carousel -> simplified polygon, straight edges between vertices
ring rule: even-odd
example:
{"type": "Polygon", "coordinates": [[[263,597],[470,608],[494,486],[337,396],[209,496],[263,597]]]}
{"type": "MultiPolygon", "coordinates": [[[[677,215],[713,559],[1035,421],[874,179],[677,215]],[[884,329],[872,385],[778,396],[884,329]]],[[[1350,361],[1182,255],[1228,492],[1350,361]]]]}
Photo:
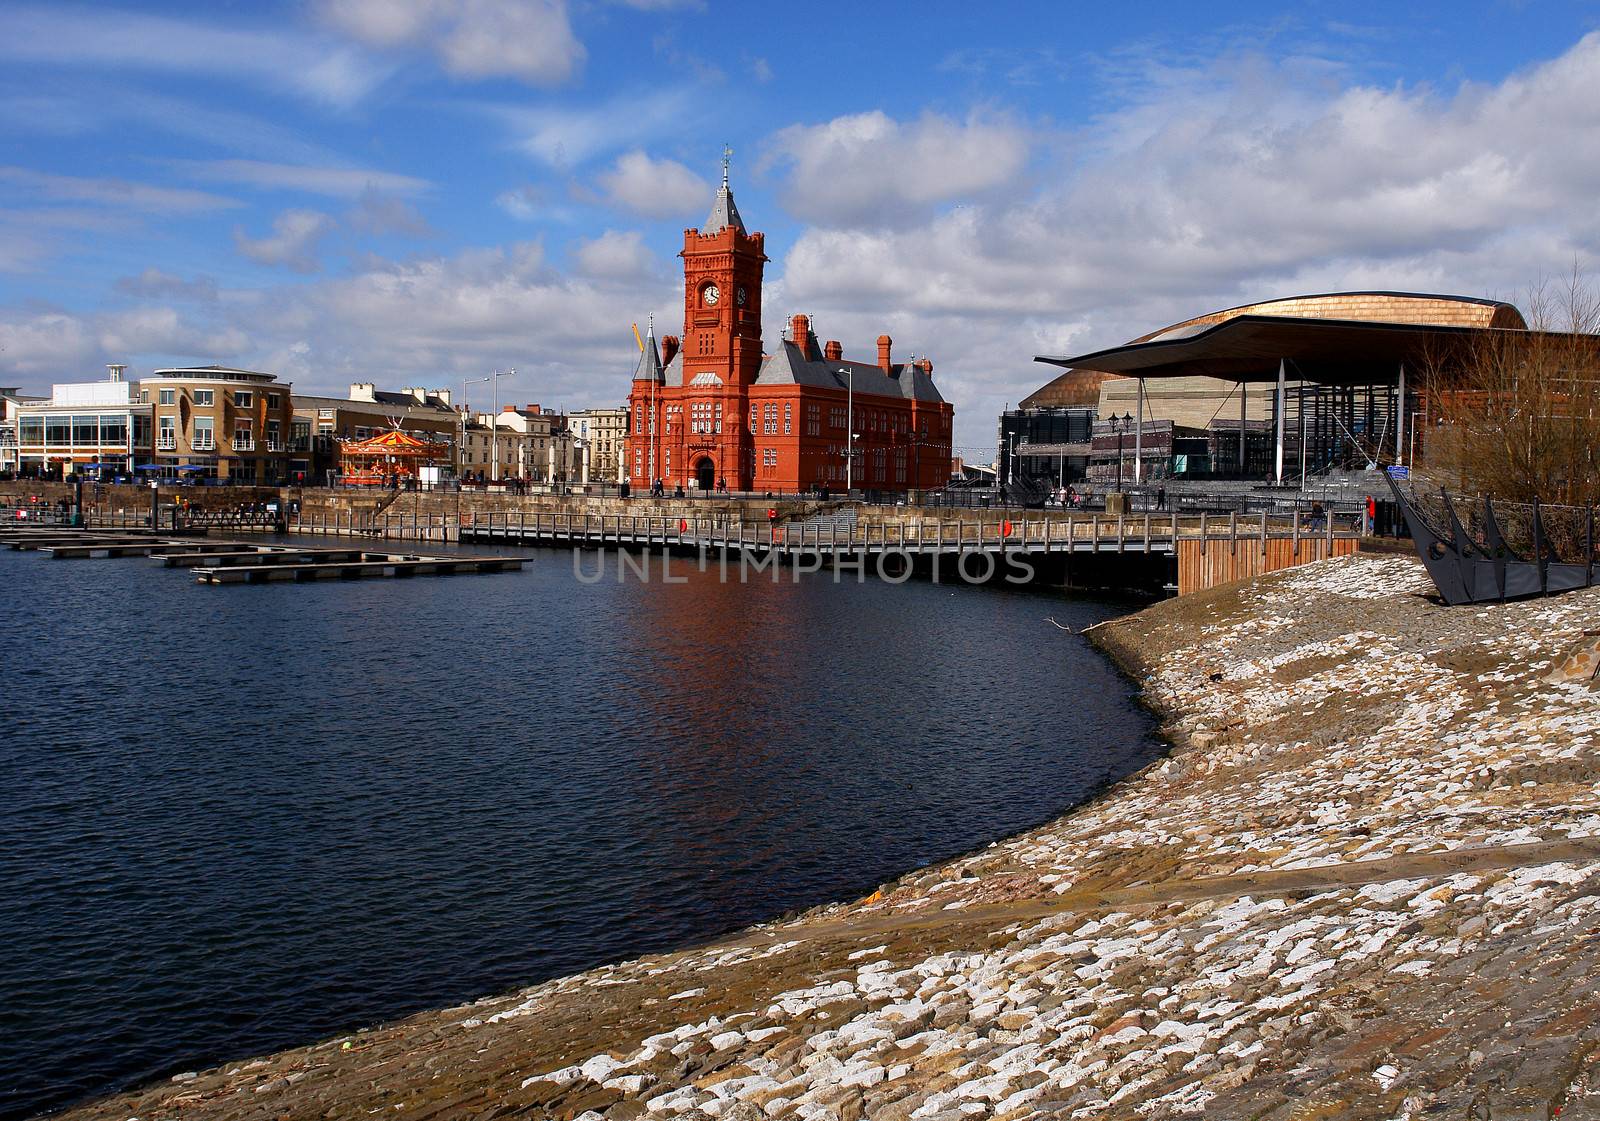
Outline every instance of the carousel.
{"type": "Polygon", "coordinates": [[[342,446],[340,480],[346,486],[402,486],[419,478],[422,467],[449,463],[448,445],[423,440],[399,430],[391,430],[366,439],[345,442],[342,446]]]}

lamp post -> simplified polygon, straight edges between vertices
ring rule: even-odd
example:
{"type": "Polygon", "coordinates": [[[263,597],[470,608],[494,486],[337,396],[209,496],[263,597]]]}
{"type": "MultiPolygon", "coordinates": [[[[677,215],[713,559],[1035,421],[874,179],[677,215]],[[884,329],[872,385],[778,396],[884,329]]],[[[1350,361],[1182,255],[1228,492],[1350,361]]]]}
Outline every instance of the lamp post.
{"type": "Polygon", "coordinates": [[[495,371],[491,376],[493,392],[492,396],[491,431],[491,481],[499,481],[499,468],[497,430],[498,408],[498,380],[502,377],[515,375],[517,371],[513,368],[507,371],[495,371]]]}
{"type": "Polygon", "coordinates": [[[1132,419],[1131,414],[1124,414],[1120,416],[1113,414],[1111,420],[1118,437],[1117,444],[1118,455],[1117,460],[1116,491],[1120,494],[1122,487],[1122,471],[1124,438],[1128,422],[1132,419]]]}
{"type": "Polygon", "coordinates": [[[848,367],[841,371],[846,375],[847,389],[847,419],[846,492],[847,498],[853,489],[853,471],[854,443],[855,435],[853,431],[853,369],[848,367]]]}

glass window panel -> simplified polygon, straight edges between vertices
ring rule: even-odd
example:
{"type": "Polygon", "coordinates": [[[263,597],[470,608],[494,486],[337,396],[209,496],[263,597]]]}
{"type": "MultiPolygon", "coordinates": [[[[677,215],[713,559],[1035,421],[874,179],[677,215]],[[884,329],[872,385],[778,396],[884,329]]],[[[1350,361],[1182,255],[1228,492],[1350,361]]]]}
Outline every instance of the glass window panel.
{"type": "Polygon", "coordinates": [[[93,446],[99,442],[98,417],[93,415],[75,415],[72,419],[72,442],[76,445],[82,445],[93,446]]]}
{"type": "Polygon", "coordinates": [[[214,391],[209,389],[198,389],[194,391],[194,402],[196,406],[209,407],[214,404],[214,391]]]}
{"type": "Polygon", "coordinates": [[[101,416],[100,421],[100,439],[103,444],[122,444],[127,442],[127,418],[123,416],[101,416]]]}
{"type": "Polygon", "coordinates": [[[71,419],[67,416],[47,416],[45,421],[46,427],[46,442],[52,444],[65,445],[71,443],[71,419]]]}
{"type": "Polygon", "coordinates": [[[20,443],[35,445],[42,443],[44,438],[44,422],[42,418],[35,417],[20,419],[20,443]]]}

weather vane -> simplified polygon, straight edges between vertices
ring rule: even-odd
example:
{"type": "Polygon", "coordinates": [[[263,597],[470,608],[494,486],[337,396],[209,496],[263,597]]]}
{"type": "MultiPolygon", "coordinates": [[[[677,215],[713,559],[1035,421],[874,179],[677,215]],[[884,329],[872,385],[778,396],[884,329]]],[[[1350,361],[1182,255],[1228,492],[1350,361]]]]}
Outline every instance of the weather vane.
{"type": "Polygon", "coordinates": [[[723,175],[723,186],[727,187],[729,183],[729,169],[731,157],[733,153],[731,146],[725,143],[722,155],[723,175]]]}

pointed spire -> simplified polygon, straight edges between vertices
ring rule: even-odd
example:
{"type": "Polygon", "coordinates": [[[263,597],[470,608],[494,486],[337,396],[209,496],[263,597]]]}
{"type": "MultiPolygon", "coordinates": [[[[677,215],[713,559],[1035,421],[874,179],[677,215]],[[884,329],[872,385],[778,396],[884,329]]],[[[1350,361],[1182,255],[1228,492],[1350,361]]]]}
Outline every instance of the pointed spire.
{"type": "Polygon", "coordinates": [[[664,377],[653,327],[653,313],[651,313],[648,323],[647,334],[633,380],[638,381],[662,381],[664,377]]]}
{"type": "Polygon", "coordinates": [[[722,158],[723,172],[722,183],[708,219],[701,229],[701,234],[714,234],[730,226],[742,233],[747,232],[734,202],[729,183],[729,168],[732,152],[731,146],[725,145],[722,158]]]}

